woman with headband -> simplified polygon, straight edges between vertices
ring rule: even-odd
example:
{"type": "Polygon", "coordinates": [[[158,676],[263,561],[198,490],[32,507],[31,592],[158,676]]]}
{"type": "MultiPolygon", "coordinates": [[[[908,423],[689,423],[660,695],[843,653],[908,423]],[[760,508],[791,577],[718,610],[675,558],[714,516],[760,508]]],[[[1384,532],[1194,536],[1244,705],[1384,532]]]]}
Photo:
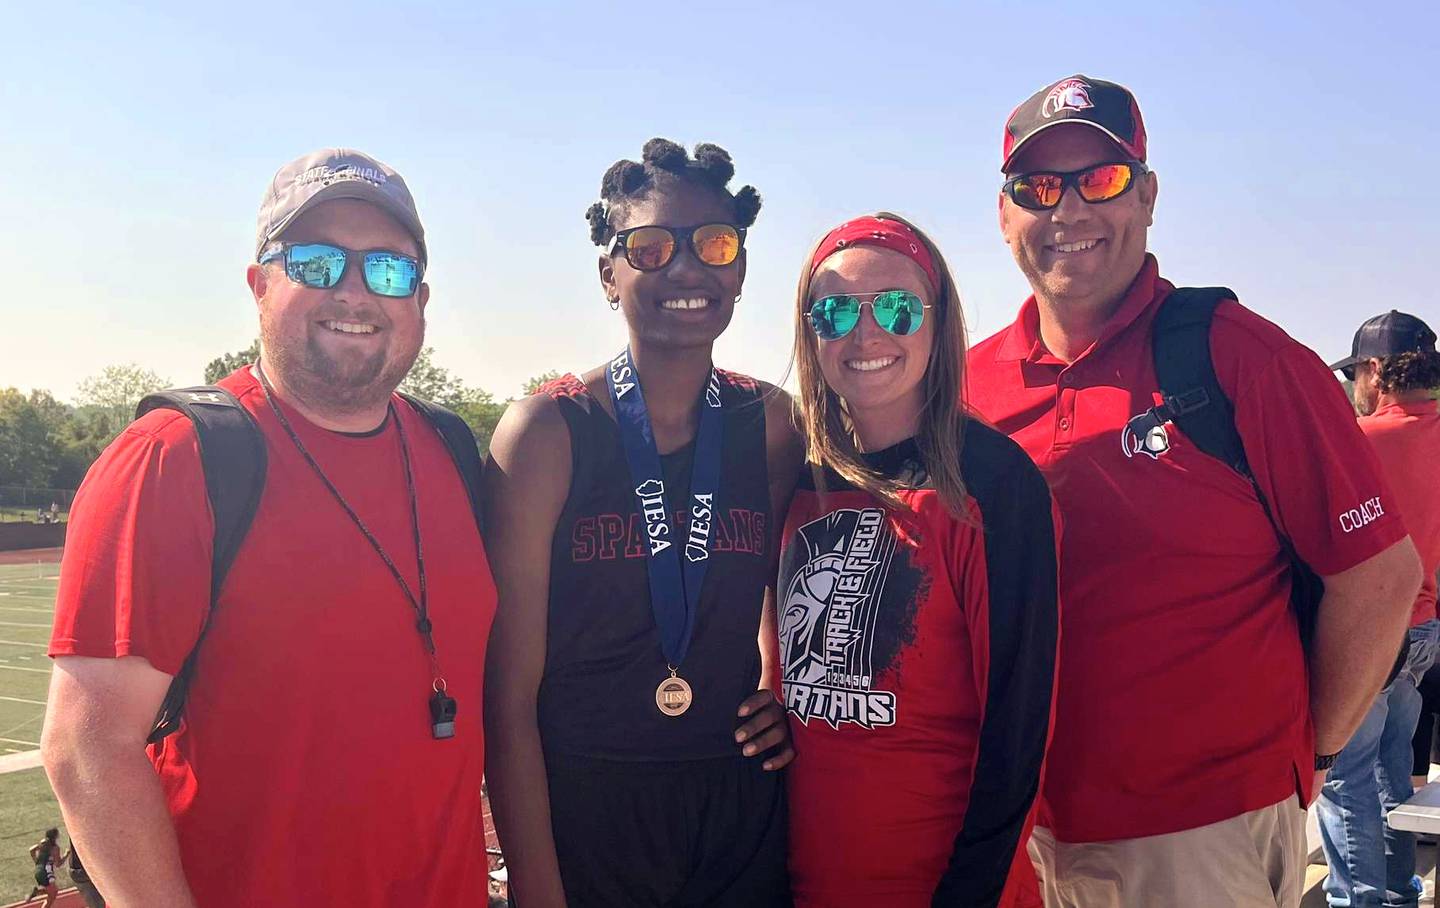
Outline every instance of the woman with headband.
{"type": "Polygon", "coordinates": [[[784,696],[799,759],[790,771],[790,872],[797,906],[917,908],[930,905],[1007,906],[1037,895],[1025,848],[1049,730],[1058,627],[1055,526],[1050,494],[1040,472],[1015,443],[965,414],[962,398],[965,333],[959,299],[949,269],[929,238],[900,217],[882,214],[853,219],[826,234],[807,261],[798,289],[794,354],[809,455],[783,529],[778,609],[784,696]]]}
{"type": "Polygon", "coordinates": [[[777,560],[773,522],[784,513],[803,455],[786,396],[751,379],[712,367],[712,345],[731,319],[745,275],[745,238],[761,204],[754,188],[727,189],[734,167],[727,152],[713,145],[697,145],[693,159],[673,141],[647,142],[641,162],[622,160],[605,172],[601,200],[587,211],[606,299],[625,318],[628,346],[582,376],[566,375],[508,409],[493,438],[486,482],[486,544],[501,596],[486,675],[487,776],[514,902],[522,908],[569,906],[788,906],[782,769],[792,758],[783,710],[762,683],[762,660],[775,650],[772,601],[767,641],[758,643],[768,588],[773,589],[777,560]]]}

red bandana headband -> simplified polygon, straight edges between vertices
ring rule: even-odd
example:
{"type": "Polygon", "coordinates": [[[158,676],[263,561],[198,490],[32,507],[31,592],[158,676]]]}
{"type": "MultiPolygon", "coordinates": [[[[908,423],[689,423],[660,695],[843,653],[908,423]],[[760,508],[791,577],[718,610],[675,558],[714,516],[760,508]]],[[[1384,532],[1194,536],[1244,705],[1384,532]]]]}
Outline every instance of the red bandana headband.
{"type": "Polygon", "coordinates": [[[941,285],[936,267],[928,248],[912,228],[898,221],[867,216],[845,222],[827,234],[816,250],[810,264],[811,278],[826,258],[847,248],[863,245],[877,246],[898,252],[915,262],[927,276],[933,289],[938,293],[941,285]]]}

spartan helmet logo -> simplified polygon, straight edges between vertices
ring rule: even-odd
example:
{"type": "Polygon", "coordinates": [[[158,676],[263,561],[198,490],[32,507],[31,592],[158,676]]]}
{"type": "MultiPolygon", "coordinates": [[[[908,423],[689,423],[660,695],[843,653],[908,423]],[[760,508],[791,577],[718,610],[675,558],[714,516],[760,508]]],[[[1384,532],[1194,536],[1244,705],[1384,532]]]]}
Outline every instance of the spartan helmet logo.
{"type": "Polygon", "coordinates": [[[1144,454],[1155,460],[1170,450],[1170,442],[1164,419],[1153,408],[1130,419],[1122,431],[1122,448],[1127,458],[1131,458],[1138,454],[1144,454]]]}
{"type": "Polygon", "coordinates": [[[1083,110],[1094,106],[1088,95],[1089,85],[1080,79],[1068,79],[1055,86],[1047,95],[1042,103],[1041,114],[1043,118],[1048,119],[1062,110],[1083,110]]]}

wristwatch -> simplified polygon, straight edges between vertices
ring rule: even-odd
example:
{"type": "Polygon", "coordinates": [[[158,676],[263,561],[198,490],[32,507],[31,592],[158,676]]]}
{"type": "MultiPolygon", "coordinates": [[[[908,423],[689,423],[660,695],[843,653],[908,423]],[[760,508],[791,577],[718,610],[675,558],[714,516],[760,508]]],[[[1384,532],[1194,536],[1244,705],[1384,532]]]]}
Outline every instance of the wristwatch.
{"type": "Polygon", "coordinates": [[[1315,755],[1314,762],[1314,767],[1315,771],[1328,770],[1336,763],[1340,754],[1338,752],[1326,755],[1315,755]]]}

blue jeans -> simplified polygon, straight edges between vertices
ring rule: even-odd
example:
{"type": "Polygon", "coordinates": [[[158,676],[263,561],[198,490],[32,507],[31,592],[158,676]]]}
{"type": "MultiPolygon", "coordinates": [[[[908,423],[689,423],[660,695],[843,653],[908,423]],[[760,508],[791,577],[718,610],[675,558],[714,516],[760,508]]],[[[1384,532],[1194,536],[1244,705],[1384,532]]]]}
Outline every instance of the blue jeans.
{"type": "Polygon", "coordinates": [[[1410,777],[1413,759],[1411,742],[1421,709],[1418,681],[1435,661],[1440,644],[1440,620],[1431,620],[1409,630],[1410,650],[1406,664],[1389,687],[1383,690],[1328,774],[1316,806],[1329,873],[1323,887],[1330,906],[1356,908],[1415,908],[1418,896],[1410,883],[1415,870],[1415,843],[1413,834],[1391,830],[1383,820],[1386,813],[1413,795],[1410,777]]]}

